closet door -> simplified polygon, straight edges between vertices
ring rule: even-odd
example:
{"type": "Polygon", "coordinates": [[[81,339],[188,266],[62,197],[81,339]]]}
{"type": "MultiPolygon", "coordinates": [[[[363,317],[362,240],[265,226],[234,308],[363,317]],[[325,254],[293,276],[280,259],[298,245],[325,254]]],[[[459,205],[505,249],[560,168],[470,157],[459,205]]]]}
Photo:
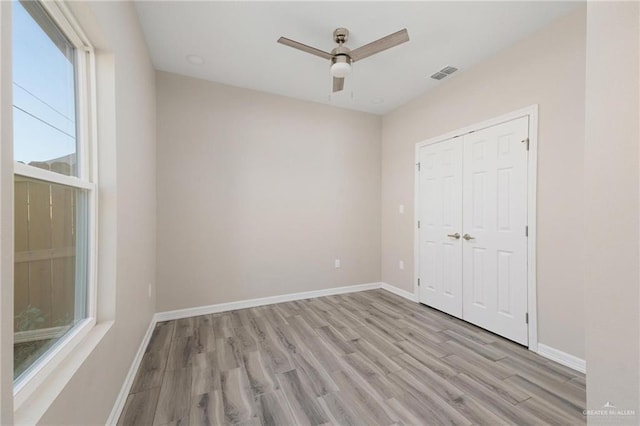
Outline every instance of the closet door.
{"type": "Polygon", "coordinates": [[[421,302],[457,317],[462,318],[462,243],[461,239],[462,223],[462,137],[425,146],[420,149],[419,196],[419,262],[420,292],[419,297],[421,302]]]}
{"type": "Polygon", "coordinates": [[[463,186],[463,280],[464,284],[463,309],[463,319],[524,345],[528,344],[528,330],[526,321],[527,305],[527,238],[525,232],[527,221],[527,145],[521,142],[528,137],[528,116],[466,135],[464,141],[463,186]]]}

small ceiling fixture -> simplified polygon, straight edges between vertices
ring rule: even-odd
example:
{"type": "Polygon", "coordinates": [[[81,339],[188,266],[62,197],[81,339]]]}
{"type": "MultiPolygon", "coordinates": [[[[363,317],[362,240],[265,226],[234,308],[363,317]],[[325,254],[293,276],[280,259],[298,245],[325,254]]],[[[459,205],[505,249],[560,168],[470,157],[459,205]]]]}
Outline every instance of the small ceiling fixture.
{"type": "Polygon", "coordinates": [[[329,53],[284,37],[280,37],[277,42],[295,48],[331,61],[330,73],[333,78],[333,92],[343,91],[344,87],[344,79],[351,71],[353,62],[358,61],[403,43],[409,41],[409,37],[406,28],[353,50],[344,46],[344,43],[348,40],[349,32],[346,28],[337,28],[333,33],[333,39],[339,45],[329,53]]]}
{"type": "Polygon", "coordinates": [[[430,76],[430,78],[438,80],[441,80],[445,78],[458,70],[457,68],[451,66],[447,66],[430,76]]]}
{"type": "Polygon", "coordinates": [[[190,54],[186,56],[187,61],[195,65],[203,65],[205,61],[204,60],[202,57],[194,54],[190,54]]]}
{"type": "Polygon", "coordinates": [[[352,62],[347,55],[336,55],[332,60],[332,64],[330,68],[330,72],[333,78],[343,78],[350,74],[352,69],[350,62],[352,62]]]}

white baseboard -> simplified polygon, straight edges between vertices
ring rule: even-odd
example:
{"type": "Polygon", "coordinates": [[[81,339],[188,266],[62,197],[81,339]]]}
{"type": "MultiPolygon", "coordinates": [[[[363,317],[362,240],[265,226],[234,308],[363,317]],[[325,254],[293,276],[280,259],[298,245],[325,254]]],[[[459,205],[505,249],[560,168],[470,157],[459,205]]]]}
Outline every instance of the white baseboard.
{"type": "Polygon", "coordinates": [[[148,344],[155,328],[156,323],[155,316],[152,319],[140,345],[129,370],[124,383],[117,397],[111,412],[107,420],[106,425],[116,425],[125,405],[128,396],[141,363],[148,344]]]}
{"type": "Polygon", "coordinates": [[[549,346],[539,343],[537,353],[542,356],[546,358],[568,367],[573,369],[582,373],[586,373],[586,361],[573,355],[564,352],[549,346]]]}
{"type": "Polygon", "coordinates": [[[233,310],[250,308],[260,306],[312,298],[377,289],[381,288],[382,283],[371,283],[311,291],[260,298],[217,304],[156,313],[154,318],[157,322],[177,319],[222,312],[233,310]]]}
{"type": "Polygon", "coordinates": [[[407,291],[391,285],[386,283],[382,283],[381,288],[385,290],[395,294],[399,296],[414,302],[418,302],[418,298],[416,294],[407,291]]]}

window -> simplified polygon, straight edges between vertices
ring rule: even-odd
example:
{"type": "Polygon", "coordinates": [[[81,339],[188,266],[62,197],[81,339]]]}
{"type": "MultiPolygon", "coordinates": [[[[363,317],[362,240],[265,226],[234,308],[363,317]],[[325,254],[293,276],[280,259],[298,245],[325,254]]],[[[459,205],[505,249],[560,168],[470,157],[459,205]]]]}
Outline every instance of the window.
{"type": "Polygon", "coordinates": [[[15,241],[14,266],[14,382],[16,390],[36,376],[44,364],[51,361],[64,345],[95,324],[95,288],[93,248],[95,244],[95,172],[93,154],[91,86],[93,54],[85,39],[69,21],[62,5],[54,2],[13,1],[13,88],[15,241]]]}

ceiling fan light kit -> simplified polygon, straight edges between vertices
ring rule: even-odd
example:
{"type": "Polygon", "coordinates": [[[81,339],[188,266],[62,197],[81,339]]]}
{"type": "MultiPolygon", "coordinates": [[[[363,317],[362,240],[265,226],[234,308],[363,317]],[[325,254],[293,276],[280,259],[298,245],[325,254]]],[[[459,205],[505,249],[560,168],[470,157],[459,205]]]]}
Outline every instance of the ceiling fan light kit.
{"type": "Polygon", "coordinates": [[[345,55],[336,55],[332,60],[332,64],[330,68],[330,72],[333,77],[338,78],[343,78],[350,74],[351,70],[352,70],[350,58],[345,55]]]}
{"type": "Polygon", "coordinates": [[[333,92],[337,92],[344,89],[344,79],[352,71],[352,63],[406,42],[410,40],[406,28],[358,48],[352,51],[344,45],[349,36],[349,31],[345,28],[337,28],[333,33],[333,40],[339,45],[329,53],[284,37],[278,38],[278,43],[286,45],[322,58],[330,60],[330,73],[333,78],[333,92]]]}

